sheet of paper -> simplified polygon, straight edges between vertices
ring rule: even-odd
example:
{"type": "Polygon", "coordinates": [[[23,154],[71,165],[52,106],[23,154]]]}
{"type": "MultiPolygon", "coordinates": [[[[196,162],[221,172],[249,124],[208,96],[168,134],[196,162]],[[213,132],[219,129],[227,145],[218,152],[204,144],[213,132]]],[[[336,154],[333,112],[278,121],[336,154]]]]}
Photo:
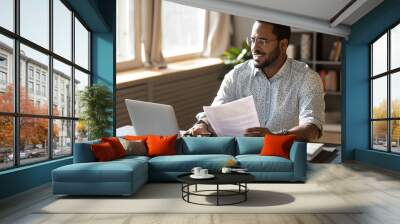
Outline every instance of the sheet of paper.
{"type": "Polygon", "coordinates": [[[211,125],[218,136],[243,136],[247,128],[256,127],[260,127],[260,124],[254,102],[253,96],[249,96],[241,99],[224,104],[216,106],[204,106],[203,108],[206,115],[211,125]]]}

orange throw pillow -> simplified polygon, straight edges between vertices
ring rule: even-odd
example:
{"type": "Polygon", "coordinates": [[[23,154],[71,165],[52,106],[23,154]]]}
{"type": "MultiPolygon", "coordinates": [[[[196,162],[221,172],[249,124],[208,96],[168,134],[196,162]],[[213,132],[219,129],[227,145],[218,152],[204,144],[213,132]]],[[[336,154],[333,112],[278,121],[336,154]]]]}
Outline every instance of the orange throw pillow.
{"type": "Polygon", "coordinates": [[[264,138],[264,142],[262,150],[261,149],[260,155],[265,156],[279,156],[288,159],[290,158],[290,149],[296,137],[295,135],[270,135],[266,134],[264,138]]]}
{"type": "Polygon", "coordinates": [[[145,142],[148,137],[149,136],[137,136],[127,135],[123,137],[127,140],[133,141],[134,140],[140,140],[144,142],[145,142]]]}
{"type": "Polygon", "coordinates": [[[147,138],[148,156],[155,157],[155,156],[168,155],[175,155],[176,153],[176,143],[177,135],[172,135],[174,136],[148,136],[147,138]]]}
{"type": "Polygon", "coordinates": [[[123,146],[120,142],[118,138],[116,137],[103,137],[101,140],[101,142],[108,142],[112,147],[114,151],[117,158],[125,157],[126,155],[126,151],[123,146]]]}
{"type": "Polygon", "coordinates": [[[97,144],[93,144],[91,145],[91,149],[97,161],[101,161],[99,162],[105,161],[109,161],[117,158],[117,155],[116,157],[115,152],[110,143],[106,142],[104,142],[97,144]]]}

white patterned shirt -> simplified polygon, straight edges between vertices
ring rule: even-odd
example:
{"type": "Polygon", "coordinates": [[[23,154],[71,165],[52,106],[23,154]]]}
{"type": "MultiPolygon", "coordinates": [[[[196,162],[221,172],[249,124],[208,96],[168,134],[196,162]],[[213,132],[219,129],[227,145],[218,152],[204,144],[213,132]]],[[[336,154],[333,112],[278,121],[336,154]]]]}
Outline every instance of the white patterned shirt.
{"type": "MultiPolygon", "coordinates": [[[[324,112],[325,108],[323,86],[319,74],[309,68],[307,64],[288,58],[281,68],[272,78],[268,79],[261,69],[255,68],[253,60],[249,60],[234,67],[230,72],[226,74],[218,92],[211,105],[219,105],[245,97],[253,95],[256,108],[261,126],[267,128],[272,132],[278,132],[284,129],[288,130],[294,127],[307,123],[311,123],[315,125],[322,131],[322,126],[324,122],[324,112]]],[[[198,120],[205,120],[206,117],[203,111],[196,116],[198,120]]]]}

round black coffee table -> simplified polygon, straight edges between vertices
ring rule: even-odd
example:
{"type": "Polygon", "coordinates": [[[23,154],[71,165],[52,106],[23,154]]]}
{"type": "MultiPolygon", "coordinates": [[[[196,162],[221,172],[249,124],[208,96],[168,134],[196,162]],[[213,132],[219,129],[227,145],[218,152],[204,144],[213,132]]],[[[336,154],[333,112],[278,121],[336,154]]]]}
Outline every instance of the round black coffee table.
{"type": "Polygon", "coordinates": [[[238,204],[247,200],[247,193],[249,190],[246,184],[255,180],[255,178],[253,175],[246,173],[231,173],[225,174],[219,173],[213,174],[215,177],[211,179],[194,179],[190,177],[191,173],[186,174],[178,175],[177,180],[182,183],[182,199],[187,202],[190,203],[202,205],[217,205],[217,206],[238,204]],[[190,200],[190,196],[216,197],[216,204],[207,204],[197,203],[190,200]],[[229,203],[221,203],[221,197],[231,197],[234,196],[241,196],[239,200],[229,203]],[[216,190],[198,190],[196,185],[216,185],[216,190]],[[228,190],[220,189],[220,185],[234,185],[238,186],[237,190],[228,190]],[[194,186],[192,185],[196,186],[194,191],[190,191],[190,186],[194,186]],[[215,194],[206,194],[204,193],[215,192],[215,194]]]}

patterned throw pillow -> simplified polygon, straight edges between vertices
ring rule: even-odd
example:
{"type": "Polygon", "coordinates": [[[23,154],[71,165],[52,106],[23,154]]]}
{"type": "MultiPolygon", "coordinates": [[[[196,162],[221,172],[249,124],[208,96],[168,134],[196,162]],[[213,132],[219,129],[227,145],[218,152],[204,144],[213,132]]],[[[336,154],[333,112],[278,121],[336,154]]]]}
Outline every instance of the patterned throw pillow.
{"type": "Polygon", "coordinates": [[[119,138],[120,141],[122,145],[125,150],[127,155],[136,155],[145,156],[147,155],[147,151],[146,146],[144,141],[140,140],[127,140],[123,138],[119,138]]]}

